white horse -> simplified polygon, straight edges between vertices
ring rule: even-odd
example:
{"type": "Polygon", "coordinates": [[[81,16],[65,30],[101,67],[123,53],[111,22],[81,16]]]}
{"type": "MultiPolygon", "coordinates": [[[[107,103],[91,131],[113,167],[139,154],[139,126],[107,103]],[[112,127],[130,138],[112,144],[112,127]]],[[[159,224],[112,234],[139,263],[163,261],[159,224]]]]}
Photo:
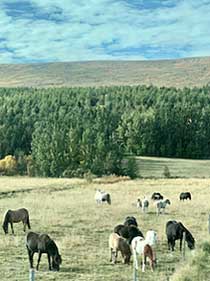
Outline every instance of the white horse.
{"type": "Polygon", "coordinates": [[[169,199],[165,199],[165,200],[158,201],[156,204],[157,208],[157,215],[158,215],[163,212],[164,213],[165,213],[165,209],[168,203],[169,206],[171,203],[169,199]]]}
{"type": "Polygon", "coordinates": [[[97,189],[95,195],[95,197],[96,203],[100,204],[104,202],[106,202],[111,205],[111,198],[110,194],[105,192],[106,191],[102,191],[99,189],[97,189]]]}
{"type": "Polygon", "coordinates": [[[148,199],[145,197],[144,198],[142,201],[142,212],[145,213],[148,211],[149,203],[148,199]]]}
{"type": "Polygon", "coordinates": [[[150,246],[155,246],[157,244],[158,240],[157,232],[151,229],[152,230],[148,230],[146,234],[145,239],[150,246]]]}

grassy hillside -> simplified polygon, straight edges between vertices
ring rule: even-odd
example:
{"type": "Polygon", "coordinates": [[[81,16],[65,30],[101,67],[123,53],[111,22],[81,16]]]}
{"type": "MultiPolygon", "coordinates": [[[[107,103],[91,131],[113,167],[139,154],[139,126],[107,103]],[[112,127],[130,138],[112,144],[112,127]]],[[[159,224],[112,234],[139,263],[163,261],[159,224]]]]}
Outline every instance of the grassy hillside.
{"type": "MultiPolygon", "coordinates": [[[[182,263],[177,243],[176,251],[172,254],[168,252],[165,233],[165,224],[170,219],[180,220],[189,228],[196,239],[196,250],[191,252],[187,249],[187,262],[197,253],[201,243],[208,238],[207,221],[210,208],[208,202],[210,180],[204,179],[191,179],[147,180],[125,181],[110,183],[97,180],[90,184],[82,180],[60,179],[18,178],[0,177],[0,194],[4,193],[0,200],[1,217],[7,209],[15,209],[21,207],[29,208],[32,230],[40,232],[47,232],[56,242],[64,259],[59,273],[47,271],[47,258],[43,255],[40,266],[40,270],[37,274],[37,280],[49,281],[56,280],[98,281],[117,280],[125,281],[132,280],[132,265],[123,265],[120,260],[114,267],[109,261],[108,238],[114,226],[122,222],[127,215],[135,215],[144,234],[148,229],[153,228],[157,230],[160,242],[157,248],[158,266],[153,274],[147,267],[145,274],[139,273],[142,280],[150,281],[155,280],[163,281],[167,280],[167,276],[177,272],[182,263]],[[157,217],[154,206],[151,202],[149,213],[143,215],[135,206],[136,199],[145,195],[150,196],[153,191],[159,191],[173,202],[163,215],[157,217]],[[112,199],[112,206],[105,205],[97,206],[94,200],[95,188],[100,188],[110,192],[112,199]],[[192,191],[192,202],[179,202],[178,196],[181,191],[192,191]],[[6,194],[7,190],[11,193],[6,194]]],[[[10,234],[6,236],[0,230],[0,260],[1,280],[21,281],[27,280],[29,263],[24,243],[25,236],[22,230],[22,224],[14,224],[15,236],[10,234]]],[[[181,275],[178,280],[183,281],[192,279],[183,279],[181,275]]]]}
{"type": "Polygon", "coordinates": [[[18,86],[39,87],[66,86],[86,86],[131,85],[137,85],[141,84],[163,86],[173,86],[181,88],[186,87],[202,86],[208,84],[210,81],[210,57],[204,57],[202,58],[192,58],[173,60],[145,61],[101,61],[79,62],[50,63],[42,64],[4,64],[0,65],[0,87],[14,87],[18,86]]]}
{"type": "Polygon", "coordinates": [[[147,178],[163,178],[163,173],[165,165],[166,166],[168,167],[171,175],[171,177],[190,178],[210,178],[210,160],[199,160],[181,159],[157,157],[137,157],[137,163],[139,168],[139,172],[142,177],[147,178]]]}

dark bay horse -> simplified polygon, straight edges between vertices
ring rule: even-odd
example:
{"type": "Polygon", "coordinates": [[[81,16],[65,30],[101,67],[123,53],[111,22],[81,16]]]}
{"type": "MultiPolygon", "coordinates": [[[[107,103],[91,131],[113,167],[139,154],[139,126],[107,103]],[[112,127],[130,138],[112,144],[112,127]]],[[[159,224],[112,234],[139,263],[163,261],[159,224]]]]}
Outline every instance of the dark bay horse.
{"type": "Polygon", "coordinates": [[[21,221],[23,222],[24,229],[23,227],[24,233],[26,230],[26,224],[30,230],[30,227],[31,229],[29,218],[29,214],[27,209],[23,208],[16,210],[8,210],[5,215],[4,219],[3,226],[2,226],[5,233],[6,235],[8,232],[8,224],[10,223],[12,231],[13,235],[14,234],[13,223],[17,223],[21,221]]]}
{"type": "Polygon", "coordinates": [[[168,249],[174,251],[175,244],[175,240],[180,240],[180,251],[182,250],[182,246],[183,234],[185,231],[186,235],[186,241],[189,248],[191,250],[195,248],[195,241],[192,235],[188,229],[180,222],[172,221],[168,221],[166,225],[166,232],[168,243],[168,249]]]}
{"type": "Polygon", "coordinates": [[[127,225],[129,226],[120,224],[118,225],[114,228],[114,233],[116,233],[127,240],[129,245],[130,244],[131,244],[132,239],[137,236],[139,236],[144,237],[142,232],[141,232],[139,228],[134,225],[127,225]]]}
{"type": "Polygon", "coordinates": [[[38,260],[36,268],[38,270],[41,257],[43,253],[46,253],[48,258],[49,270],[59,271],[60,267],[61,262],[62,264],[62,259],[57,246],[53,240],[46,234],[40,234],[33,232],[29,232],[26,237],[26,247],[27,247],[30,264],[30,267],[33,268],[33,259],[34,253],[38,253],[38,260]]]}
{"type": "Polygon", "coordinates": [[[182,192],[179,197],[180,201],[183,200],[183,201],[188,199],[191,200],[191,193],[189,192],[182,192]]]}

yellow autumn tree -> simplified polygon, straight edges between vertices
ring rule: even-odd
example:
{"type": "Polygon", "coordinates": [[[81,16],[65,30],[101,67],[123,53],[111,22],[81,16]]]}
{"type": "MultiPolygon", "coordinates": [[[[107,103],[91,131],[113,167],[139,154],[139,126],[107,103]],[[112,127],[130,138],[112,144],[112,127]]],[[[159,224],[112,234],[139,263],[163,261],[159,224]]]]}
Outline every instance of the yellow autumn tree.
{"type": "Polygon", "coordinates": [[[17,162],[14,156],[11,155],[7,155],[4,159],[0,160],[0,172],[1,174],[10,175],[14,175],[16,173],[17,167],[17,162]]]}

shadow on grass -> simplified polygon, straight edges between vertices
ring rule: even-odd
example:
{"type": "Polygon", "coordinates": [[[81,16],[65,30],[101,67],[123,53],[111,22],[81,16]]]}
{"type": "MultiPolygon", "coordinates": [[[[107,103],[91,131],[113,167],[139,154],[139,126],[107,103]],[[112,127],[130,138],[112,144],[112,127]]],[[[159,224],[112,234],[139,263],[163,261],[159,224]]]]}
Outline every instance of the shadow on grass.
{"type": "Polygon", "coordinates": [[[69,267],[62,267],[60,270],[60,272],[64,272],[75,273],[87,273],[88,271],[87,269],[79,267],[73,267],[75,266],[71,267],[71,266],[69,267]]]}

